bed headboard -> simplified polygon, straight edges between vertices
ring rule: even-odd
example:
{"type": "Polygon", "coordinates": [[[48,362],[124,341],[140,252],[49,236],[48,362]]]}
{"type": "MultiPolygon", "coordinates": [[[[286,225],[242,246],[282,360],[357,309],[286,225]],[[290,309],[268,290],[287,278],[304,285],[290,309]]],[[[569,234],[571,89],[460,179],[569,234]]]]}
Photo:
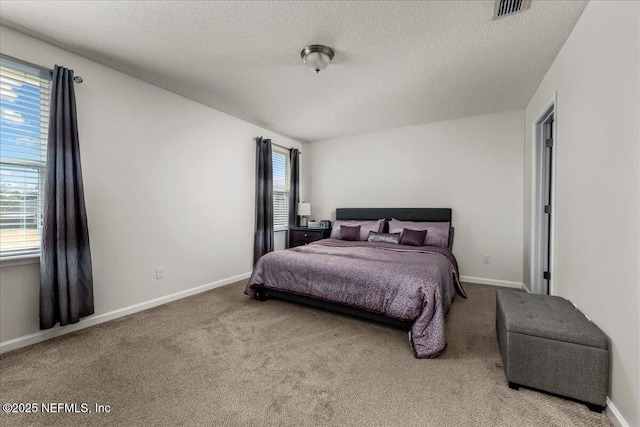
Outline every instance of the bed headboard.
{"type": "Polygon", "coordinates": [[[375,220],[383,218],[389,220],[393,218],[405,221],[451,222],[452,216],[452,209],[448,208],[338,208],[336,211],[336,220],[375,220]]]}
{"type": "MultiPolygon", "coordinates": [[[[405,221],[445,222],[452,222],[452,209],[448,208],[338,208],[336,211],[336,220],[377,220],[383,218],[387,220],[394,219],[405,221]]],[[[449,236],[448,248],[452,250],[455,229],[451,225],[449,236]]],[[[385,233],[387,230],[387,224],[385,224],[385,233]]]]}

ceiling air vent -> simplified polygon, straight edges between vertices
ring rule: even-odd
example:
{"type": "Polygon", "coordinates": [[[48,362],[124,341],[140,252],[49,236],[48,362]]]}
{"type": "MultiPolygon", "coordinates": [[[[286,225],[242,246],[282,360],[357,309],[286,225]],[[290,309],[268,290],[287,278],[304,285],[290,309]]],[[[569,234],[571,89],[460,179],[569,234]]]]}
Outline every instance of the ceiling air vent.
{"type": "Polygon", "coordinates": [[[494,19],[502,18],[502,17],[511,15],[518,12],[524,11],[530,7],[530,0],[495,0],[494,19]]]}

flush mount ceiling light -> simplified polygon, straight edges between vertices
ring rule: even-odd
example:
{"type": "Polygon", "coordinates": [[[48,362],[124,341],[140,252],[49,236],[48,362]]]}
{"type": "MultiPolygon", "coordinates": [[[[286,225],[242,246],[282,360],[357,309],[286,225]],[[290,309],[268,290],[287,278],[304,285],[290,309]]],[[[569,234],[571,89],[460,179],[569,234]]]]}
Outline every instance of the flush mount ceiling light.
{"type": "Polygon", "coordinates": [[[320,45],[311,45],[304,48],[301,53],[302,59],[309,69],[318,73],[326,68],[330,63],[334,57],[334,53],[332,49],[326,46],[320,45]]]}

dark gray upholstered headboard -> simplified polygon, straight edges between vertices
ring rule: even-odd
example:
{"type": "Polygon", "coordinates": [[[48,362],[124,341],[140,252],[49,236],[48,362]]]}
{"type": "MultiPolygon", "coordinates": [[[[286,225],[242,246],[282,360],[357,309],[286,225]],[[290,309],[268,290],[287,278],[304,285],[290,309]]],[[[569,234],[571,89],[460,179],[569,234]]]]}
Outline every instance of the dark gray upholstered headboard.
{"type": "Polygon", "coordinates": [[[405,221],[451,222],[452,212],[451,208],[340,208],[336,210],[336,220],[375,220],[383,218],[389,220],[393,218],[405,221]]]}
{"type": "MultiPolygon", "coordinates": [[[[452,222],[452,209],[448,208],[338,208],[336,211],[336,220],[377,220],[383,218],[389,220],[393,218],[398,220],[409,221],[444,222],[452,222]]],[[[449,240],[448,247],[452,249],[454,234],[454,228],[450,226],[449,240]]],[[[385,223],[385,232],[387,227],[385,223]]]]}

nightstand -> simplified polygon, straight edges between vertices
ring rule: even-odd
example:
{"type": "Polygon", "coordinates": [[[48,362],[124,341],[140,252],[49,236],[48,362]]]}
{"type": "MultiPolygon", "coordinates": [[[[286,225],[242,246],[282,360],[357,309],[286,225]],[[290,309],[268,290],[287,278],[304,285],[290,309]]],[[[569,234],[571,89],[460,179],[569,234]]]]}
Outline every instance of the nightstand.
{"type": "Polygon", "coordinates": [[[289,248],[305,245],[318,240],[329,238],[331,233],[331,229],[310,228],[304,227],[293,227],[289,229],[289,248]]]}

